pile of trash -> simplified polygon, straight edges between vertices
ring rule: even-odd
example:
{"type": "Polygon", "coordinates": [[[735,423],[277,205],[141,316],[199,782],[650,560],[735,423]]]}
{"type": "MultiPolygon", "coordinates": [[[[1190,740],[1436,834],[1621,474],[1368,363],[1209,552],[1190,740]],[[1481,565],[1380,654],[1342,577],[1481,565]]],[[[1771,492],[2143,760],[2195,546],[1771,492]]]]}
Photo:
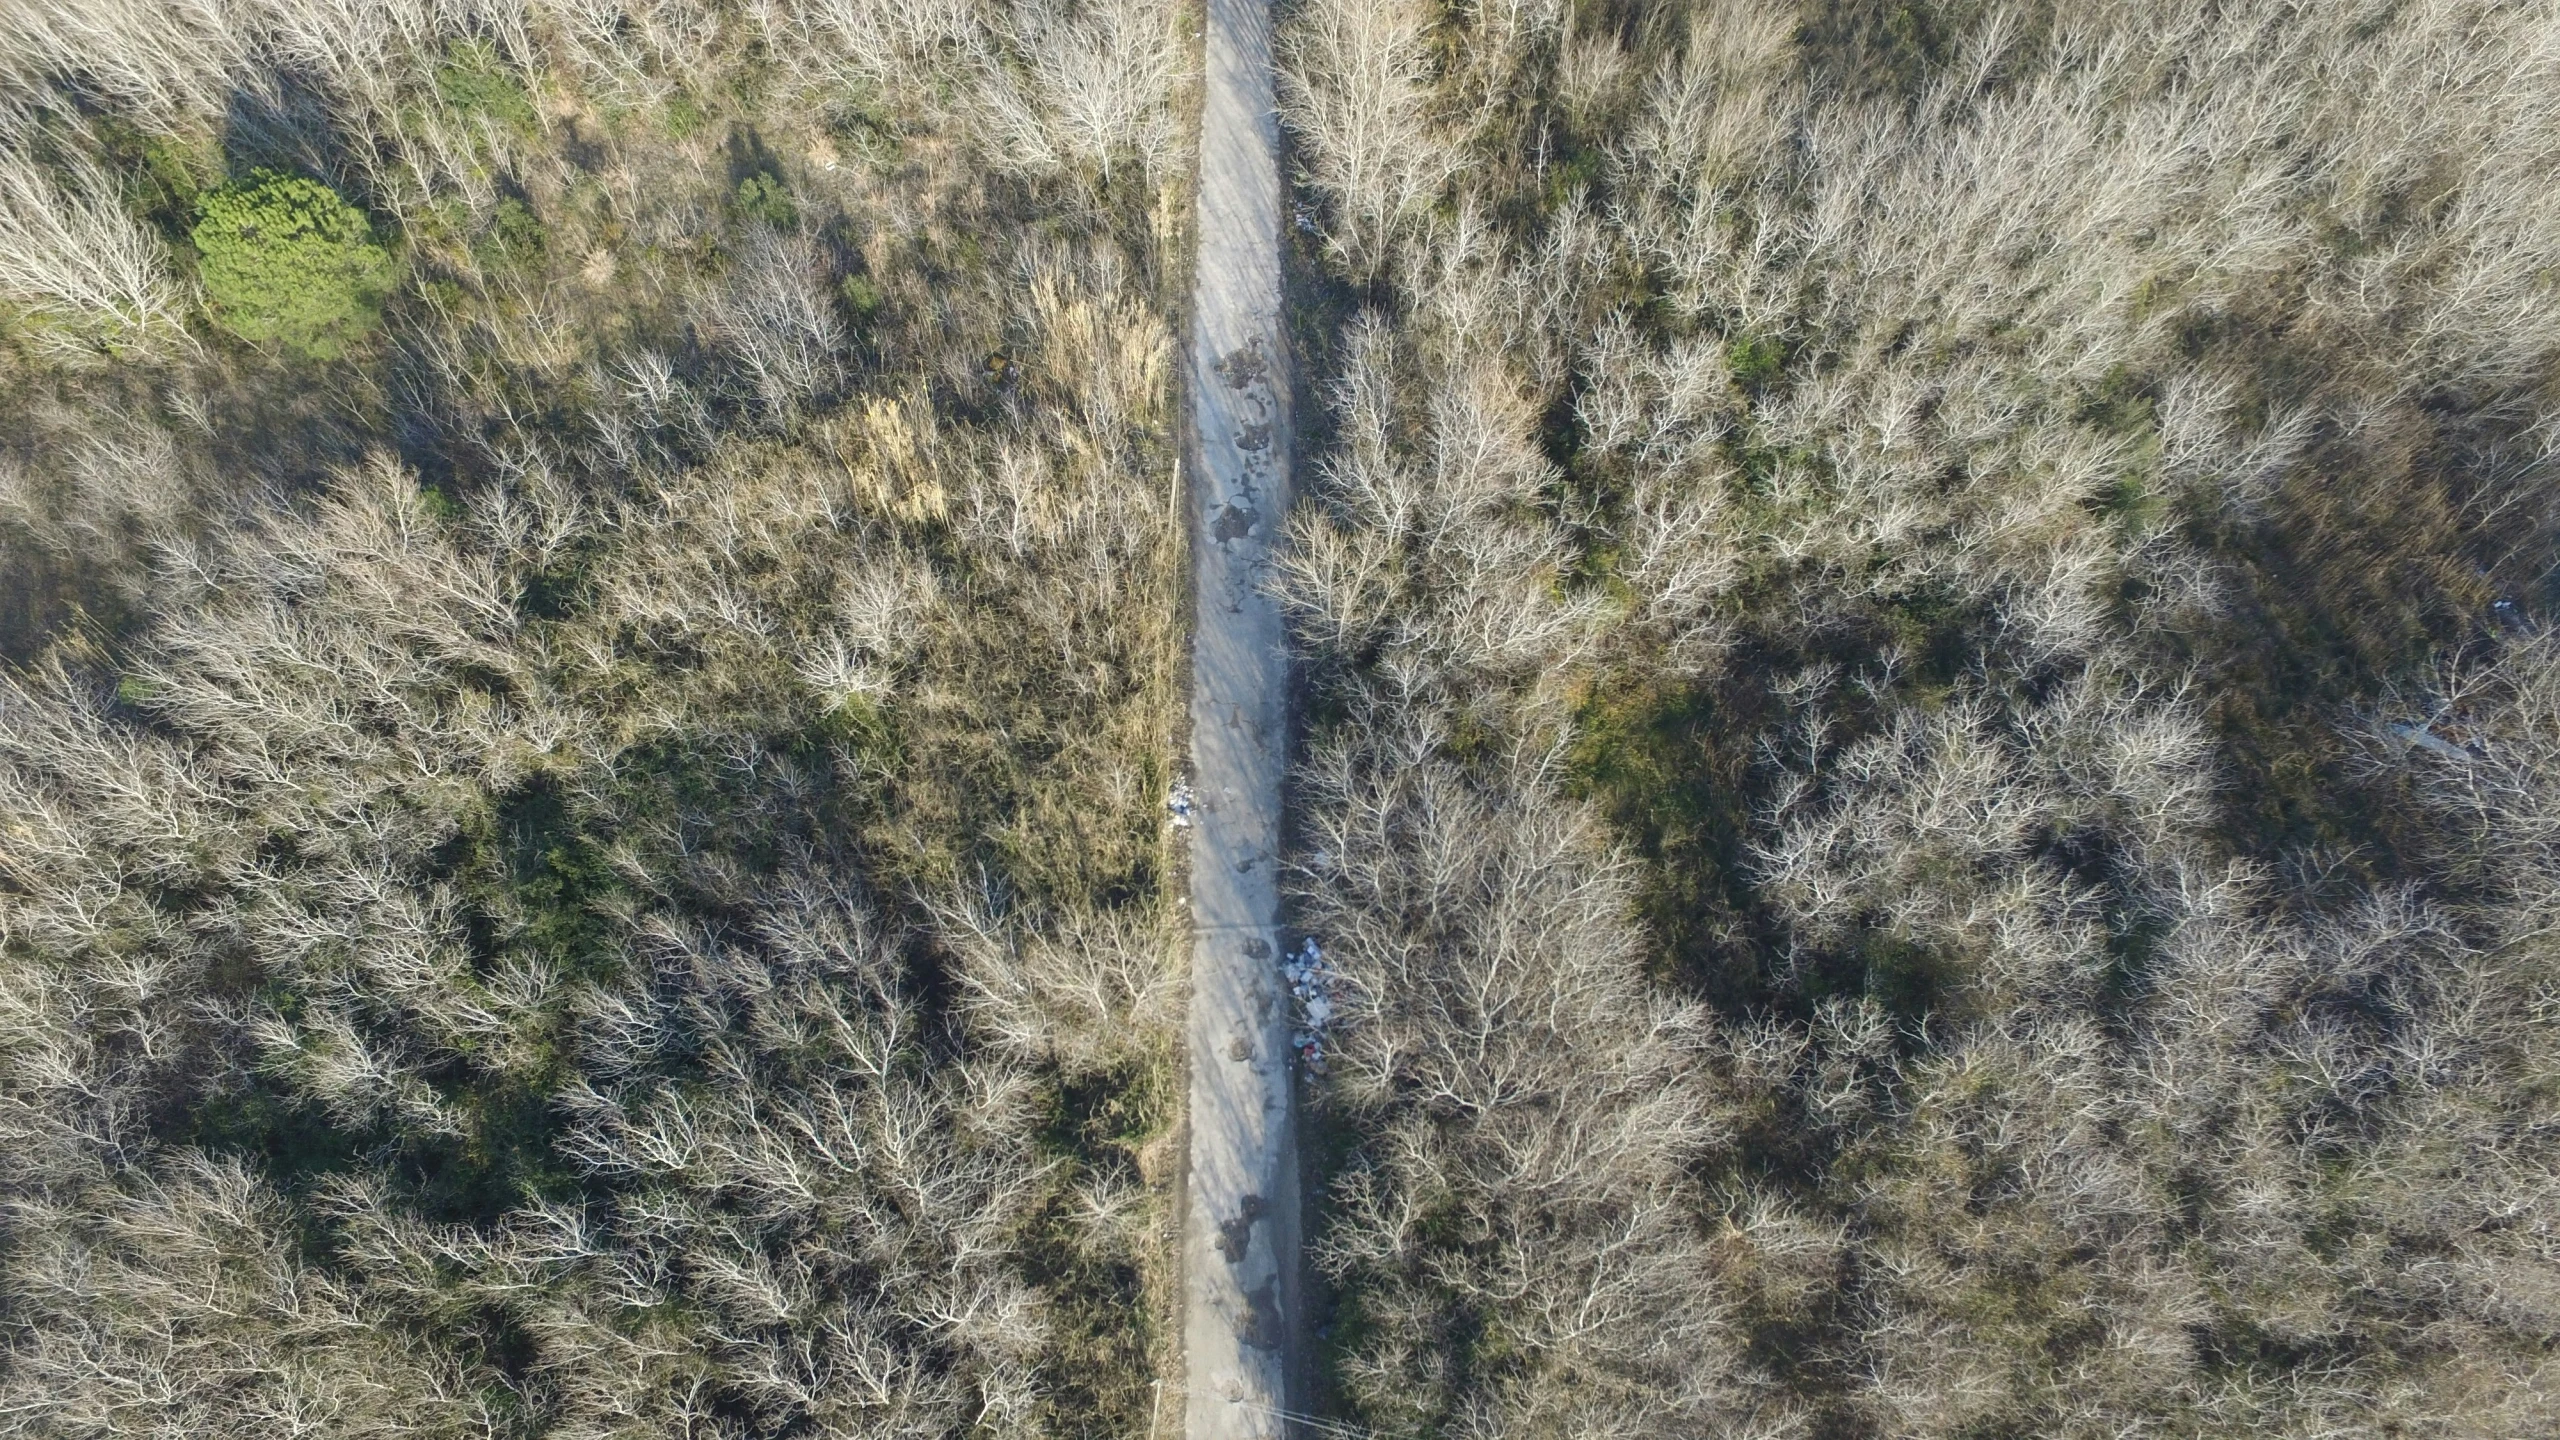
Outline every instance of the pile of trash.
{"type": "Polygon", "coordinates": [[[1176,828],[1191,828],[1195,803],[1192,787],[1185,783],[1177,783],[1172,788],[1166,803],[1171,816],[1171,823],[1176,828]]]}
{"type": "Polygon", "coordinates": [[[1291,1037],[1292,1047],[1313,1074],[1326,1074],[1326,1042],[1333,1026],[1339,1021],[1349,980],[1326,961],[1315,938],[1307,937],[1295,953],[1284,956],[1283,971],[1297,1004],[1297,1024],[1291,1037]]]}

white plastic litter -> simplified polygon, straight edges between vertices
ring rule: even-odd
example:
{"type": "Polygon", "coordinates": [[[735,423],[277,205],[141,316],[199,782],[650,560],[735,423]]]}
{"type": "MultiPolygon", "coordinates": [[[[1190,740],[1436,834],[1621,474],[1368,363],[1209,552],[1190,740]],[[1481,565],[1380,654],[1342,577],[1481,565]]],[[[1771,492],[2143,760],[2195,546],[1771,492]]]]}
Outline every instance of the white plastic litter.
{"type": "Polygon", "coordinates": [[[1296,1002],[1298,1022],[1290,1041],[1302,1061],[1317,1075],[1326,1074],[1326,1043],[1331,1030],[1348,1019],[1340,1014],[1348,984],[1347,978],[1326,961],[1317,940],[1308,936],[1294,953],[1284,954],[1282,968],[1296,1002]]]}
{"type": "Polygon", "coordinates": [[[1193,790],[1188,784],[1178,783],[1172,787],[1166,803],[1171,816],[1171,822],[1175,828],[1190,828],[1195,807],[1193,790]]]}

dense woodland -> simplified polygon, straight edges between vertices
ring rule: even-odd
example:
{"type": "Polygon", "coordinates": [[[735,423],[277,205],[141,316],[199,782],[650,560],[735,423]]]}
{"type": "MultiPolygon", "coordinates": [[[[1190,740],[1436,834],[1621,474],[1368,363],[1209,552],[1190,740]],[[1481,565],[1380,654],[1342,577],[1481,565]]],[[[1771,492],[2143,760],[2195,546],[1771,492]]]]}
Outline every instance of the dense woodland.
{"type": "MultiPolygon", "coordinates": [[[[2560,7],[2543,0],[1287,0],[1280,8],[1303,498],[1280,575],[1304,669],[1292,919],[1348,977],[1326,1074],[1306,1077],[1324,1408],[1346,1434],[1406,1437],[2507,1437],[2560,1431],[2560,186],[2560,7]]],[[[1182,993],[1176,844],[1186,553],[1176,461],[1196,11],[1142,0],[8,0],[0,37],[0,1426],[39,1436],[1129,1436],[1168,1431],[1182,993]]]]}
{"type": "Polygon", "coordinates": [[[1183,549],[1172,512],[1183,21],[1158,6],[917,0],[11,0],[0,28],[0,956],[0,1429],[42,1436],[854,1436],[1139,1434],[1165,1357],[1179,980],[1162,803],[1177,733],[1183,549]]]}
{"type": "Polygon", "coordinates": [[[2560,1432],[2560,869],[2560,638],[2550,628],[2559,450],[2560,9],[2476,0],[2101,0],[2097,3],[1847,0],[1295,0],[1282,29],[1298,191],[1299,342],[1326,410],[1286,582],[1309,675],[1296,902],[1358,988],[1358,1018],[1316,1095],[1328,1141],[1316,1259],[1333,1286],[1327,1345],[1336,1403],[1368,1433],[1403,1436],[2510,1436],[2560,1432]]]}

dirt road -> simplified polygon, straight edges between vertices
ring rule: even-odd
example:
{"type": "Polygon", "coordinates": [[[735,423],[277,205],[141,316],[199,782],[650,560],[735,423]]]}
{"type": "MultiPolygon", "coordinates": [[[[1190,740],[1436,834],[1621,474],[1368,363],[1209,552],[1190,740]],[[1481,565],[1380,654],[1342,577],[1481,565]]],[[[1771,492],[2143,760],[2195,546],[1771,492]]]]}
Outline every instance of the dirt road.
{"type": "Polygon", "coordinates": [[[1241,1440],[1281,1435],[1291,1363],[1298,1232],[1287,993],[1280,980],[1277,885],[1289,673],[1282,617],[1261,589],[1288,496],[1288,398],[1280,319],[1279,249],[1282,202],[1271,62],[1271,17],[1265,0],[1207,0],[1196,277],[1188,374],[1196,449],[1191,458],[1196,617],[1193,659],[1192,772],[1198,810],[1191,845],[1192,995],[1189,1023],[1189,1151],[1183,1256],[1187,1434],[1194,1440],[1241,1440]]]}

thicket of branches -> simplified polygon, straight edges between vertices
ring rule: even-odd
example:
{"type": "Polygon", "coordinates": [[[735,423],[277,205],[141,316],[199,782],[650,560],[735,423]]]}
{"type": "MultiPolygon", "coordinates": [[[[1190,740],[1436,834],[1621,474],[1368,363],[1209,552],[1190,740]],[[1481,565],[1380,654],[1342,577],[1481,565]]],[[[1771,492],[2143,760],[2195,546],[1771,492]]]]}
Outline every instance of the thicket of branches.
{"type": "Polygon", "coordinates": [[[1169,514],[1171,347],[1161,295],[1180,37],[1171,15],[1133,5],[584,3],[73,3],[0,6],[0,556],[12,575],[0,736],[0,1416],[33,1433],[72,1435],[871,1435],[1135,1433],[1163,1344],[1177,948],[1162,886],[1182,549],[1169,514]],[[364,209],[400,275],[374,330],[326,353],[257,348],[211,322],[192,283],[196,196],[261,169],[313,177],[364,209]]]}
{"type": "Polygon", "coordinates": [[[1318,687],[1294,893],[1363,997],[1321,1098],[1348,1138],[1319,1245],[1337,1293],[1332,1374],[1360,1422],[1390,1434],[1774,1435],[2519,1434],[2560,1423],[2560,1212],[2549,876],[2555,734],[2548,612],[2560,212],[2546,183],[2560,14],[2543,5],[1623,3],[1302,0],[1283,27],[1310,267],[1331,289],[1306,329],[1333,405],[1283,586],[1318,687]]]}

